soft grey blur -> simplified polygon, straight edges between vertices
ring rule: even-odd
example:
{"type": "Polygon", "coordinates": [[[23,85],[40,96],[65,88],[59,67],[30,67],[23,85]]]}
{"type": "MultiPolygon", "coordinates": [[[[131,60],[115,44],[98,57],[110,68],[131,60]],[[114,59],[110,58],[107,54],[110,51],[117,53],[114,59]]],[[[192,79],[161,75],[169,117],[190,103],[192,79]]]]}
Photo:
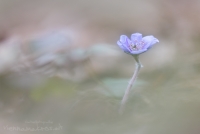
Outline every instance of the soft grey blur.
{"type": "Polygon", "coordinates": [[[200,132],[200,59],[200,1],[194,0],[102,0],[0,0],[0,134],[30,134],[34,133],[45,134],[139,134],[199,134],[200,132]],[[134,71],[134,59],[120,50],[116,43],[122,33],[128,36],[138,31],[144,35],[154,35],[160,42],[147,52],[139,56],[143,66],[136,82],[131,91],[127,105],[123,114],[118,114],[121,99],[128,83],[134,71]]]}

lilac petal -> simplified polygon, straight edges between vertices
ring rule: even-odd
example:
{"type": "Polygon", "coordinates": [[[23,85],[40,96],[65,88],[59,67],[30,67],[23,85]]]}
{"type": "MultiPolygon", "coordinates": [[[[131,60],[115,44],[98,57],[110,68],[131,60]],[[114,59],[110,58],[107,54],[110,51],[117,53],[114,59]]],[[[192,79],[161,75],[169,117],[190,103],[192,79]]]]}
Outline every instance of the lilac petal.
{"type": "Polygon", "coordinates": [[[128,37],[125,35],[121,35],[120,38],[120,42],[124,44],[125,43],[129,43],[127,41],[128,37]]]}
{"type": "Polygon", "coordinates": [[[121,35],[120,37],[120,41],[122,44],[126,44],[128,47],[131,42],[129,38],[125,35],[121,35]]]}
{"type": "Polygon", "coordinates": [[[121,35],[120,38],[119,42],[120,41],[130,52],[129,46],[131,42],[129,38],[125,35],[121,35]]]}
{"type": "Polygon", "coordinates": [[[159,42],[160,41],[153,36],[146,36],[142,38],[142,42],[143,41],[145,45],[144,45],[143,49],[148,49],[154,45],[154,44],[159,42]]]}
{"type": "Polygon", "coordinates": [[[138,42],[142,40],[142,34],[138,33],[135,33],[131,35],[131,41],[133,42],[138,41],[138,42]]]}
{"type": "Polygon", "coordinates": [[[141,49],[143,50],[135,51],[131,51],[132,56],[133,55],[137,55],[145,52],[149,49],[141,49]]]}
{"type": "Polygon", "coordinates": [[[126,45],[123,45],[123,42],[122,44],[119,40],[117,43],[118,45],[124,52],[129,53],[130,53],[130,51],[126,45]]]}

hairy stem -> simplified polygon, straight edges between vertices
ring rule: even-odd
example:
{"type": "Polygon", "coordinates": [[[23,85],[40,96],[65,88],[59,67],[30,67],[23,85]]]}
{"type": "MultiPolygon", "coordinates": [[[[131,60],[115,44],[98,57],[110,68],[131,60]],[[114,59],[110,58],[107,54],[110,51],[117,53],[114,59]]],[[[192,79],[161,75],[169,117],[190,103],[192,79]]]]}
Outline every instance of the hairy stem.
{"type": "Polygon", "coordinates": [[[142,65],[139,60],[139,57],[138,56],[134,56],[136,63],[136,65],[134,73],[130,81],[126,90],[125,89],[125,93],[121,102],[121,107],[120,105],[119,113],[123,113],[124,107],[128,98],[129,93],[132,87],[132,86],[136,80],[139,72],[142,66],[142,65]]]}

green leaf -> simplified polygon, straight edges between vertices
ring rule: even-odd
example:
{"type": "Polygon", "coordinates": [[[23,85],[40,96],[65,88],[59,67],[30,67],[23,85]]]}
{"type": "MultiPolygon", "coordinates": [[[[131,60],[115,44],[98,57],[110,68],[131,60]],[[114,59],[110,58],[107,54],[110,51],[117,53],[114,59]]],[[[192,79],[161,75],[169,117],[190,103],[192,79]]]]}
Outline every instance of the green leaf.
{"type": "MultiPolygon", "coordinates": [[[[103,79],[103,82],[104,84],[107,88],[103,90],[99,90],[99,92],[100,92],[107,96],[114,97],[121,97],[123,96],[126,89],[128,85],[130,79],[123,78],[119,79],[115,78],[105,78],[107,79],[103,79]]],[[[141,85],[145,84],[145,82],[140,80],[137,80],[134,84],[132,88],[134,91],[134,87],[135,88],[141,85]]]]}
{"type": "Polygon", "coordinates": [[[44,84],[38,87],[34,90],[31,93],[31,98],[32,98],[37,101],[41,100],[49,96],[56,96],[61,97],[61,96],[65,97],[69,97],[73,96],[75,92],[74,93],[74,89],[78,86],[74,83],[65,81],[60,79],[59,79],[54,78],[50,79],[44,84]]]}

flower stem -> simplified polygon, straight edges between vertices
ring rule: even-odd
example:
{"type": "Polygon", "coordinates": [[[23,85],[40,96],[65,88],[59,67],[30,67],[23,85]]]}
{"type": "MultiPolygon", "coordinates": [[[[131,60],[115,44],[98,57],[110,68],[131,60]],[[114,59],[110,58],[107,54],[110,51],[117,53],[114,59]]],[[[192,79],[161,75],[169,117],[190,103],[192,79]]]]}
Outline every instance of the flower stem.
{"type": "Polygon", "coordinates": [[[121,102],[121,107],[120,105],[119,113],[121,113],[122,115],[124,108],[124,107],[128,98],[128,96],[134,82],[135,82],[139,72],[142,66],[142,65],[139,60],[139,57],[137,56],[133,56],[136,62],[136,65],[134,73],[130,81],[126,90],[125,89],[125,93],[121,102]]]}

